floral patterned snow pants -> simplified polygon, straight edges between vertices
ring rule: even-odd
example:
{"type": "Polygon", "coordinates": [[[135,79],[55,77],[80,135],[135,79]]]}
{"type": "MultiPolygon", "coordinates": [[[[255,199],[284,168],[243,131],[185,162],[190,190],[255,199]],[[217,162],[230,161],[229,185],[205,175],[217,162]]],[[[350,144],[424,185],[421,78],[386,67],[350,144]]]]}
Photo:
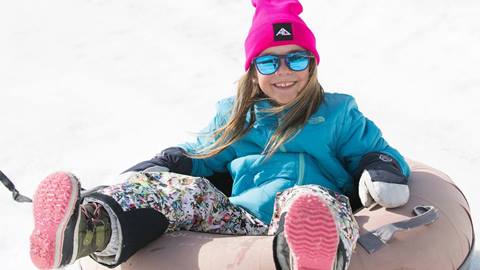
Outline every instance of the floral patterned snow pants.
{"type": "Polygon", "coordinates": [[[265,224],[242,208],[231,203],[226,195],[221,192],[206,179],[201,177],[196,177],[167,172],[140,172],[130,177],[126,182],[102,188],[98,192],[109,196],[116,200],[125,212],[130,209],[152,208],[162,213],[169,221],[167,232],[182,230],[223,234],[244,235],[274,235],[278,227],[278,223],[282,213],[286,212],[293,201],[299,194],[313,193],[321,197],[328,205],[336,215],[335,217],[340,235],[344,255],[347,267],[358,236],[358,225],[355,220],[347,197],[316,185],[297,186],[286,190],[277,194],[274,211],[271,224],[265,224]]]}

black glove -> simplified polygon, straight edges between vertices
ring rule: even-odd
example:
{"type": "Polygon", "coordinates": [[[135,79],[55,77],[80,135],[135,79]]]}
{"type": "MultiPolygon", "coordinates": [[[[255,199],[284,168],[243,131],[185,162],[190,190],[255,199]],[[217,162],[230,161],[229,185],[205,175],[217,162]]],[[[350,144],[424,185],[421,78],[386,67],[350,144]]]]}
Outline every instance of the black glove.
{"type": "Polygon", "coordinates": [[[402,173],[398,164],[393,158],[385,154],[379,153],[369,153],[362,158],[360,165],[364,170],[360,178],[359,185],[359,196],[362,203],[367,208],[375,202],[386,208],[392,208],[402,206],[408,202],[409,196],[409,189],[407,179],[402,173]]]}
{"type": "Polygon", "coordinates": [[[193,166],[192,159],[186,156],[185,150],[179,147],[171,147],[164,150],[153,158],[149,160],[141,162],[132,167],[125,171],[120,175],[120,180],[124,181],[129,178],[133,174],[140,172],[161,172],[168,171],[176,173],[189,175],[192,171],[193,166]]]}

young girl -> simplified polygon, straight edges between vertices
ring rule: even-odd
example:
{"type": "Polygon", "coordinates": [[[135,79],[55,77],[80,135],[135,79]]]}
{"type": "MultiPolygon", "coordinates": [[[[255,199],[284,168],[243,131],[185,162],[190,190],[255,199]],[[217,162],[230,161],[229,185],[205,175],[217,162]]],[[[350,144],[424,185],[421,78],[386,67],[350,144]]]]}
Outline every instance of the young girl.
{"type": "Polygon", "coordinates": [[[409,169],[403,157],[383,139],[379,129],[360,113],[353,98],[347,95],[325,93],[317,80],[317,66],[320,60],[316,47],[314,35],[298,15],[302,12],[302,5],[297,0],[252,0],[256,9],[251,28],[245,42],[245,75],[239,80],[237,95],[219,102],[217,114],[196,142],[169,148],[150,160],[139,163],[124,173],[125,182],[82,192],[79,181],[73,174],[62,172],[53,173],[41,182],[34,197],[35,228],[31,236],[31,258],[38,268],[56,268],[70,264],[87,254],[99,263],[113,267],[125,261],[137,251],[164,233],[179,230],[241,235],[275,235],[272,253],[277,269],[347,269],[358,237],[358,226],[353,216],[348,197],[358,193],[364,207],[376,202],[385,207],[397,207],[406,203],[409,196],[407,181],[409,169]],[[205,178],[226,171],[233,180],[233,186],[229,198],[205,178]]]}

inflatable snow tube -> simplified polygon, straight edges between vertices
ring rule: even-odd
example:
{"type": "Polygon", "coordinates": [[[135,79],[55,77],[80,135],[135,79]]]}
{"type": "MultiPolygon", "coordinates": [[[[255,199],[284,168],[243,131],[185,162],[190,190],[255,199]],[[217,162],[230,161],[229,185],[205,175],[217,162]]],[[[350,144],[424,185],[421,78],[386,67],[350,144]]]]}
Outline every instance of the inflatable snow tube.
{"type": "MultiPolygon", "coordinates": [[[[361,228],[360,235],[387,224],[404,220],[412,217],[412,209],[419,205],[430,205],[438,209],[439,218],[432,224],[405,231],[400,231],[383,247],[370,255],[362,246],[358,245],[353,255],[349,270],[370,270],[379,269],[383,270],[446,269],[469,269],[474,241],[474,232],[468,204],[463,194],[447,175],[421,163],[410,161],[411,173],[409,181],[411,196],[409,203],[403,207],[389,210],[375,206],[369,209],[361,209],[354,214],[361,228]]],[[[165,235],[138,252],[126,262],[116,268],[124,270],[191,269],[249,269],[275,269],[272,254],[272,236],[231,236],[183,231],[165,234],[165,235]]],[[[88,258],[79,261],[83,269],[98,270],[106,268],[88,258]]]]}

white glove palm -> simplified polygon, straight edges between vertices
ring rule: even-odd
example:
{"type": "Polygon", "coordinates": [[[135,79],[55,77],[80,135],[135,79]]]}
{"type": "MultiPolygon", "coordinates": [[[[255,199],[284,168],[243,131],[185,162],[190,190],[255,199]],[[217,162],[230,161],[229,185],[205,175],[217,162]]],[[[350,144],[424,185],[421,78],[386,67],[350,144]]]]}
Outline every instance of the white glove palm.
{"type": "Polygon", "coordinates": [[[363,205],[367,207],[371,206],[375,202],[386,208],[393,208],[405,205],[408,201],[409,197],[409,186],[405,183],[401,183],[385,182],[378,179],[385,179],[385,175],[380,174],[389,174],[389,172],[377,170],[365,170],[362,174],[359,183],[359,196],[363,205]]]}
{"type": "MultiPolygon", "coordinates": [[[[136,171],[128,171],[119,175],[116,180],[120,183],[127,182],[129,178],[138,173],[140,173],[136,171]]],[[[160,166],[152,166],[154,167],[150,167],[140,172],[167,172],[170,170],[166,167],[160,166]]]]}

